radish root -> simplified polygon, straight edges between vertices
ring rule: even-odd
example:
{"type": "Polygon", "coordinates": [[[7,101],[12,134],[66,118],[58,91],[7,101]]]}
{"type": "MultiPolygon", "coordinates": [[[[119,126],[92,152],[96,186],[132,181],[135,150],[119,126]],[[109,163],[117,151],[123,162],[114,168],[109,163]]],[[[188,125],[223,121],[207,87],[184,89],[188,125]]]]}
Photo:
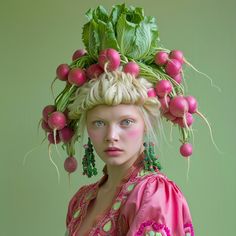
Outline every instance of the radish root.
{"type": "Polygon", "coordinates": [[[197,111],[196,110],[196,114],[198,114],[206,123],[208,127],[210,132],[211,140],[213,144],[219,153],[223,154],[223,153],[218,147],[215,142],[213,138],[211,126],[210,125],[206,118],[201,112],[197,111]]]}
{"type": "Polygon", "coordinates": [[[218,85],[213,84],[213,81],[211,77],[195,68],[195,67],[184,58],[184,62],[194,70],[200,74],[204,75],[209,81],[210,79],[211,85],[211,86],[216,88],[220,93],[222,92],[220,87],[216,86],[218,85]]]}
{"type": "Polygon", "coordinates": [[[53,160],[52,161],[51,151],[51,147],[50,149],[51,145],[50,143],[48,146],[48,152],[49,158],[52,163],[55,167],[57,172],[58,180],[58,185],[60,182],[60,175],[59,170],[57,166],[53,160]]]}

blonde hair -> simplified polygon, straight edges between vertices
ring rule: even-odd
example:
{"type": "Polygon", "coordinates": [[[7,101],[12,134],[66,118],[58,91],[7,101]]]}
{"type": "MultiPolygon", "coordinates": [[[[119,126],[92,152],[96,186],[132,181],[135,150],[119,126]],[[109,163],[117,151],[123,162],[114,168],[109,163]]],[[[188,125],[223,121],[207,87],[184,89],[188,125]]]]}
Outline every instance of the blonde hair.
{"type": "MultiPolygon", "coordinates": [[[[86,117],[87,111],[98,105],[107,105],[112,106],[122,104],[130,104],[137,105],[141,115],[142,115],[147,130],[146,135],[147,142],[152,141],[155,145],[155,149],[158,145],[158,141],[157,137],[160,133],[160,103],[156,97],[148,97],[147,92],[148,89],[153,87],[153,84],[148,81],[144,78],[136,78],[130,74],[125,73],[121,71],[115,71],[113,72],[105,72],[98,77],[90,80],[82,86],[79,87],[71,101],[71,103],[68,107],[69,111],[68,115],[70,119],[77,120],[77,137],[83,142],[85,137],[86,117]]],[[[81,144],[81,150],[82,148],[82,142],[81,144]]]]}

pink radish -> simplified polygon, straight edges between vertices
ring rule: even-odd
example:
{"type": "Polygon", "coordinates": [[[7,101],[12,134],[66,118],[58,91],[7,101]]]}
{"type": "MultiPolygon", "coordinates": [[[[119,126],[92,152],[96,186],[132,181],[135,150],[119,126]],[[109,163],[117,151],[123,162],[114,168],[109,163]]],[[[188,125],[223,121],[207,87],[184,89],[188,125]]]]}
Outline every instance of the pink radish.
{"type": "Polygon", "coordinates": [[[79,49],[77,50],[73,53],[72,60],[74,61],[83,56],[88,52],[84,49],[79,49]]]}
{"type": "Polygon", "coordinates": [[[54,140],[54,135],[52,132],[48,134],[48,140],[50,144],[55,144],[56,143],[57,144],[61,142],[59,141],[61,141],[58,133],[56,133],[56,137],[54,140]]]}
{"type": "Polygon", "coordinates": [[[180,95],[178,96],[177,96],[170,100],[169,107],[169,109],[171,113],[172,114],[177,117],[183,117],[186,113],[187,111],[188,113],[188,103],[184,97],[180,95]]]}
{"type": "Polygon", "coordinates": [[[124,65],[123,70],[125,73],[129,73],[135,77],[137,77],[139,75],[140,69],[138,64],[134,62],[128,62],[128,63],[124,65]]]}
{"type": "Polygon", "coordinates": [[[63,81],[67,81],[68,76],[70,69],[69,65],[67,64],[61,64],[57,67],[56,72],[56,74],[58,79],[63,81]]]}
{"type": "Polygon", "coordinates": [[[169,94],[172,90],[172,85],[170,81],[166,80],[162,80],[158,82],[155,87],[157,94],[159,97],[163,97],[169,94]]]}
{"type": "Polygon", "coordinates": [[[169,109],[169,107],[170,97],[166,96],[168,97],[160,98],[159,99],[159,100],[161,104],[161,111],[164,113],[168,111],[169,109]]]}
{"type": "Polygon", "coordinates": [[[168,60],[168,53],[167,53],[163,51],[159,51],[161,52],[157,52],[155,56],[155,63],[160,66],[162,66],[166,64],[168,60]]]}
{"type": "Polygon", "coordinates": [[[157,96],[156,92],[154,88],[149,88],[147,91],[148,98],[149,97],[157,97],[157,96]]]}
{"type": "Polygon", "coordinates": [[[43,120],[47,122],[48,120],[49,115],[53,112],[56,111],[56,107],[53,105],[48,105],[45,107],[44,108],[42,112],[43,120]]]}
{"type": "Polygon", "coordinates": [[[113,71],[117,69],[120,65],[120,56],[118,52],[115,49],[109,48],[108,49],[102,50],[99,55],[98,60],[99,65],[105,70],[109,71],[113,71]]]}
{"type": "Polygon", "coordinates": [[[165,67],[165,70],[167,74],[171,77],[173,77],[180,73],[181,69],[182,69],[182,65],[181,64],[178,60],[174,59],[172,59],[168,61],[165,67]]]}
{"type": "Polygon", "coordinates": [[[179,116],[176,120],[176,123],[178,123],[180,127],[184,128],[185,127],[190,127],[194,121],[194,119],[191,113],[187,112],[185,116],[180,118],[179,116]]]}
{"type": "Polygon", "coordinates": [[[181,145],[180,150],[180,152],[182,156],[187,157],[191,156],[193,151],[192,149],[192,145],[189,143],[183,143],[185,144],[181,145]]]}
{"type": "Polygon", "coordinates": [[[187,101],[189,107],[189,111],[190,113],[194,113],[201,117],[205,122],[207,125],[209,129],[211,140],[214,146],[215,146],[219,153],[222,153],[216,144],[214,140],[211,127],[208,121],[204,115],[198,110],[198,104],[196,98],[195,98],[192,96],[187,96],[186,98],[185,96],[185,100],[187,101]]]}
{"type": "Polygon", "coordinates": [[[70,173],[74,172],[77,168],[77,161],[75,157],[71,156],[69,157],[67,157],[64,162],[64,169],[69,173],[70,173]]]}
{"type": "Polygon", "coordinates": [[[83,85],[86,81],[86,75],[83,69],[77,68],[75,68],[70,71],[68,76],[68,80],[70,84],[75,84],[73,85],[79,86],[83,85]]]}
{"type": "Polygon", "coordinates": [[[196,98],[192,96],[186,96],[185,99],[187,100],[189,107],[189,112],[192,113],[196,113],[197,111],[198,104],[196,98]]]}
{"type": "Polygon", "coordinates": [[[175,119],[176,121],[176,117],[169,112],[167,112],[163,114],[167,119],[172,121],[172,123],[175,119]]]}
{"type": "Polygon", "coordinates": [[[74,134],[74,131],[69,127],[64,127],[63,129],[59,130],[59,136],[62,142],[66,143],[70,142],[74,134]]]}
{"type": "Polygon", "coordinates": [[[42,120],[41,125],[42,129],[46,131],[47,132],[52,132],[52,130],[49,126],[47,122],[44,120],[42,120]]]}
{"type": "Polygon", "coordinates": [[[100,64],[93,64],[89,66],[86,70],[86,74],[90,79],[94,78],[98,78],[100,74],[101,74],[105,71],[98,65],[100,64]]]}
{"type": "Polygon", "coordinates": [[[178,74],[172,77],[179,85],[182,81],[182,77],[181,73],[178,74]]]}
{"type": "Polygon", "coordinates": [[[181,64],[181,66],[184,62],[184,59],[183,52],[179,50],[172,50],[169,55],[170,60],[171,59],[175,59],[178,60],[181,64]]]}
{"type": "Polygon", "coordinates": [[[48,120],[48,124],[51,129],[55,130],[59,130],[63,129],[66,125],[67,119],[66,121],[66,117],[62,112],[56,111],[54,112],[49,116],[48,120]]]}

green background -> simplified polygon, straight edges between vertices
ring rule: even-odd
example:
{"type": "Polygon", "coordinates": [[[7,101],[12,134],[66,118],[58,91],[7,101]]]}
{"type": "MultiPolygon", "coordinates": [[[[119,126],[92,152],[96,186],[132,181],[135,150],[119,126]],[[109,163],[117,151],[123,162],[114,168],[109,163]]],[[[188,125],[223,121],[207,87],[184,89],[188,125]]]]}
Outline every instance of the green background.
{"type": "MultiPolygon", "coordinates": [[[[81,39],[81,29],[86,20],[84,13],[90,8],[101,4],[110,10],[111,6],[122,1],[78,1],[73,0],[67,1],[57,0],[45,1],[14,0],[1,2],[0,11],[0,67],[1,71],[0,100],[1,110],[0,187],[0,236],[22,236],[63,235],[65,230],[65,220],[68,202],[75,191],[83,184],[94,182],[99,179],[101,175],[89,180],[81,175],[81,168],[71,176],[71,185],[69,189],[68,177],[63,168],[63,161],[67,154],[61,152],[62,158],[58,157],[53,147],[53,158],[59,167],[62,181],[58,185],[56,170],[49,160],[47,152],[47,143],[43,144],[30,154],[25,165],[21,163],[26,152],[39,145],[44,136],[41,130],[37,134],[37,124],[41,116],[41,111],[45,105],[52,103],[52,97],[50,91],[50,85],[55,75],[55,68],[62,63],[70,63],[72,53],[77,49],[83,47],[81,39]]],[[[191,158],[189,178],[187,183],[187,161],[178,154],[179,138],[178,132],[174,131],[173,137],[175,141],[169,146],[163,142],[160,156],[164,170],[168,177],[176,182],[182,190],[189,204],[195,228],[195,235],[209,236],[230,235],[235,235],[236,190],[235,129],[236,113],[235,77],[236,33],[236,2],[232,0],[219,1],[213,0],[183,0],[173,1],[163,0],[157,1],[146,0],[142,1],[127,1],[125,3],[143,7],[146,15],[152,15],[157,17],[159,26],[161,42],[166,48],[183,50],[185,55],[198,69],[212,77],[215,83],[222,89],[221,94],[216,88],[212,86],[207,78],[186,67],[187,73],[188,94],[194,95],[199,100],[199,110],[205,114],[211,124],[215,140],[224,154],[219,154],[211,142],[209,131],[203,120],[196,116],[194,125],[195,135],[194,153],[191,158]]],[[[58,92],[62,85],[58,81],[56,85],[58,92]]],[[[97,162],[100,170],[104,163],[97,162]]],[[[168,136],[168,126],[166,126],[168,136]]]]}

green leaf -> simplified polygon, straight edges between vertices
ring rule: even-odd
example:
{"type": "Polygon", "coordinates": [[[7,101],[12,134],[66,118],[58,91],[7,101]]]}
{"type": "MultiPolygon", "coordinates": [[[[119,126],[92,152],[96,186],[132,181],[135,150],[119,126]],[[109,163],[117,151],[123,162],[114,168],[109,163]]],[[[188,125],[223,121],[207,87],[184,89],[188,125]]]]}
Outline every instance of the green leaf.
{"type": "Polygon", "coordinates": [[[93,20],[91,20],[91,21],[87,23],[83,26],[82,39],[86,49],[88,53],[93,59],[97,59],[98,55],[99,47],[100,45],[98,33],[98,27],[95,21],[93,20]]]}
{"type": "Polygon", "coordinates": [[[157,45],[158,33],[157,26],[154,17],[145,17],[144,21],[141,22],[137,28],[135,34],[135,41],[132,52],[127,56],[129,56],[135,59],[141,59],[146,57],[150,54],[152,53],[154,47],[155,49],[157,45]]]}
{"type": "Polygon", "coordinates": [[[93,13],[93,18],[97,23],[97,19],[98,20],[105,22],[108,22],[109,17],[107,12],[105,8],[104,7],[100,5],[101,6],[96,7],[98,8],[94,10],[93,13]]]}
{"type": "Polygon", "coordinates": [[[134,38],[136,29],[136,25],[126,20],[126,16],[123,12],[120,17],[117,23],[116,32],[117,37],[117,41],[120,47],[120,50],[121,54],[125,55],[129,55],[129,53],[131,53],[133,49],[132,48],[134,45],[134,38]]]}
{"type": "Polygon", "coordinates": [[[123,5],[117,5],[113,6],[109,19],[112,23],[115,30],[116,27],[116,23],[117,25],[118,20],[120,17],[121,13],[125,12],[125,4],[121,4],[123,5]]]}
{"type": "Polygon", "coordinates": [[[91,9],[89,9],[85,14],[89,20],[92,20],[93,18],[93,10],[91,9]]]}
{"type": "Polygon", "coordinates": [[[113,48],[117,50],[119,50],[119,46],[117,42],[117,41],[113,27],[112,23],[111,22],[105,23],[101,21],[99,21],[98,26],[98,31],[99,39],[100,43],[99,50],[102,50],[108,48],[113,48]]]}

